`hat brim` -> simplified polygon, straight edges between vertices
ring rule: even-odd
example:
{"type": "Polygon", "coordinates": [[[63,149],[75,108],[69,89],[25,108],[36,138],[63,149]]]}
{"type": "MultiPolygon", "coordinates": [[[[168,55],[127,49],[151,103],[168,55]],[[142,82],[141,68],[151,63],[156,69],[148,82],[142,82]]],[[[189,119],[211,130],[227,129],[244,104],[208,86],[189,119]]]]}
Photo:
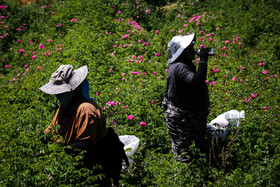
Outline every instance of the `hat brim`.
{"type": "Polygon", "coordinates": [[[76,70],[74,70],[74,74],[72,76],[69,81],[69,83],[64,83],[59,85],[55,84],[50,80],[48,83],[38,89],[48,94],[59,94],[73,91],[74,90],[84,81],[88,73],[88,67],[86,66],[84,66],[76,70]]]}
{"type": "Polygon", "coordinates": [[[184,50],[184,49],[188,47],[195,38],[195,33],[191,33],[193,34],[190,34],[186,36],[174,36],[170,42],[169,42],[168,46],[172,45],[171,44],[171,42],[176,42],[180,43],[180,48],[176,51],[177,52],[173,54],[171,58],[168,59],[168,64],[169,64],[175,61],[181,54],[184,50]]]}

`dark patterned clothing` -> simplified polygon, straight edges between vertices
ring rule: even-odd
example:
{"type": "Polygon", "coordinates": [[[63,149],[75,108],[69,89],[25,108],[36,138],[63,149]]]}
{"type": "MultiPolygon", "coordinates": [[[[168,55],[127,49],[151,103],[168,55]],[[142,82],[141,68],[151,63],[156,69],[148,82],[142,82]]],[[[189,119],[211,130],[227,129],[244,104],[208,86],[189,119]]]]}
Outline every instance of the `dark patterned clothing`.
{"type": "Polygon", "coordinates": [[[185,162],[188,162],[192,159],[187,157],[191,156],[189,152],[189,147],[194,140],[196,147],[197,147],[204,151],[203,145],[205,144],[205,138],[207,119],[209,112],[209,101],[208,88],[205,82],[207,73],[207,63],[200,63],[197,72],[195,65],[190,62],[175,62],[169,66],[167,78],[167,84],[164,101],[163,102],[163,107],[166,113],[166,124],[171,137],[172,151],[178,160],[185,162]]]}
{"type": "Polygon", "coordinates": [[[195,145],[202,151],[206,150],[204,146],[205,144],[205,138],[207,119],[209,111],[199,112],[194,113],[190,111],[185,111],[175,106],[169,101],[165,97],[166,109],[166,123],[171,139],[172,147],[172,151],[175,156],[177,160],[184,162],[188,162],[191,160],[191,156],[189,152],[189,147],[194,140],[195,145]]]}

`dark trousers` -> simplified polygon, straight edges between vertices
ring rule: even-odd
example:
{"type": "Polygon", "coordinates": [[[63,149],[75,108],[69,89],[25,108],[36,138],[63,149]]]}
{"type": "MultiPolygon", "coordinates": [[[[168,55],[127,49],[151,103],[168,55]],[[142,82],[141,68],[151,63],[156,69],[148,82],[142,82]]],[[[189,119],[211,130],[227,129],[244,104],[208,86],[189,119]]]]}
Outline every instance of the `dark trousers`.
{"type": "Polygon", "coordinates": [[[120,141],[118,136],[112,128],[108,128],[107,135],[94,146],[90,143],[85,141],[76,142],[70,145],[71,149],[66,150],[66,152],[71,153],[79,153],[76,151],[82,150],[86,150],[84,157],[84,161],[85,167],[91,170],[94,165],[102,165],[102,172],[108,177],[112,178],[114,185],[118,186],[119,182],[120,173],[121,173],[123,159],[127,165],[129,165],[127,157],[124,151],[124,144],[120,141]]]}
{"type": "Polygon", "coordinates": [[[171,137],[172,149],[173,154],[174,154],[176,159],[183,162],[191,162],[192,156],[189,151],[190,145],[194,142],[196,146],[203,152],[207,151],[206,150],[205,145],[205,140],[207,120],[209,114],[209,110],[193,111],[189,110],[184,110],[180,108],[175,106],[172,102],[165,98],[162,104],[162,108],[166,111],[166,123],[169,133],[171,137]]]}

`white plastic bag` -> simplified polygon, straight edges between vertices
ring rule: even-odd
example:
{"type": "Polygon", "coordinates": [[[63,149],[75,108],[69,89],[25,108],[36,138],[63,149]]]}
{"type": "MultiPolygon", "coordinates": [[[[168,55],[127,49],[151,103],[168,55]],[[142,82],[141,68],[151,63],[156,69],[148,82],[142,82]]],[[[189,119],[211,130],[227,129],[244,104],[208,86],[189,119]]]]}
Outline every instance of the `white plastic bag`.
{"type": "Polygon", "coordinates": [[[236,110],[230,110],[218,116],[209,123],[207,125],[208,130],[209,128],[211,135],[212,133],[215,137],[219,137],[223,138],[226,137],[229,132],[231,131],[231,127],[235,126],[238,127],[239,125],[239,119],[241,119],[245,120],[245,113],[243,110],[240,112],[236,110]]]}
{"type": "Polygon", "coordinates": [[[127,156],[128,157],[132,157],[139,145],[140,139],[133,135],[122,135],[124,136],[119,136],[120,141],[125,145],[124,148],[125,152],[127,156]]]}
{"type": "MultiPolygon", "coordinates": [[[[128,158],[129,163],[131,163],[134,161],[130,158],[134,154],[139,145],[140,139],[133,135],[122,135],[124,136],[119,136],[120,141],[124,144],[124,149],[126,154],[128,158]]],[[[123,163],[122,166],[122,171],[126,171],[125,170],[127,167],[127,165],[123,163]]]]}

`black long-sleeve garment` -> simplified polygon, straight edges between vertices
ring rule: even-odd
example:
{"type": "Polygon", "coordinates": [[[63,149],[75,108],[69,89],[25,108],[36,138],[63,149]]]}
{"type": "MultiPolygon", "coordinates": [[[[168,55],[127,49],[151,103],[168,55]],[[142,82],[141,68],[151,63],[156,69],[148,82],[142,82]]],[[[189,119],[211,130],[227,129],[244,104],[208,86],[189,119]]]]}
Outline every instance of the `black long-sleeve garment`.
{"type": "Polygon", "coordinates": [[[200,111],[200,112],[208,110],[209,106],[209,99],[208,88],[205,82],[207,73],[207,63],[200,63],[196,73],[196,66],[191,63],[176,62],[171,64],[168,71],[167,80],[167,86],[165,94],[165,97],[171,101],[174,105],[187,111],[194,111],[192,112],[200,111]]]}

